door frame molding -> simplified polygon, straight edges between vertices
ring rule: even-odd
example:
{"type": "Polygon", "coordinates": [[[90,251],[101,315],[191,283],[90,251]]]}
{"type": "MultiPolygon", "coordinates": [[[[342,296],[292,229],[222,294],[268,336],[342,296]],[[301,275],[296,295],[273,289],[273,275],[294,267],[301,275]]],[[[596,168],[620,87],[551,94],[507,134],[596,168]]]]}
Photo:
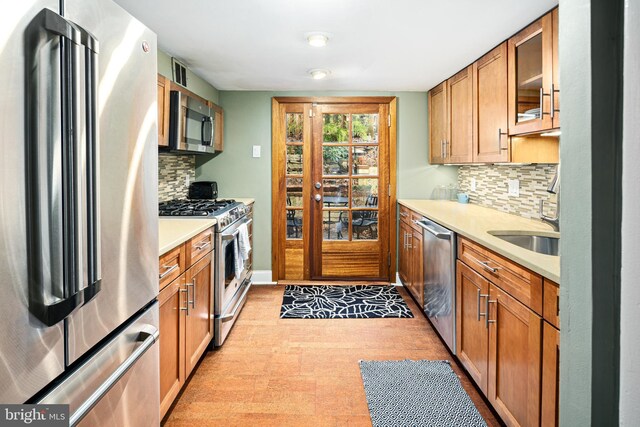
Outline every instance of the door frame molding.
{"type": "Polygon", "coordinates": [[[281,231],[281,224],[277,219],[280,213],[277,201],[281,195],[278,190],[280,178],[278,167],[280,160],[278,151],[273,149],[279,144],[278,137],[283,129],[278,119],[281,104],[293,103],[332,104],[388,104],[390,117],[389,136],[389,182],[390,186],[389,209],[389,249],[390,253],[389,282],[393,283],[396,279],[396,231],[397,175],[397,97],[391,96],[362,96],[358,97],[272,97],[272,140],[271,145],[272,157],[271,162],[272,170],[271,193],[272,219],[272,281],[277,282],[280,275],[278,258],[284,251],[279,246],[279,238],[281,231]]]}

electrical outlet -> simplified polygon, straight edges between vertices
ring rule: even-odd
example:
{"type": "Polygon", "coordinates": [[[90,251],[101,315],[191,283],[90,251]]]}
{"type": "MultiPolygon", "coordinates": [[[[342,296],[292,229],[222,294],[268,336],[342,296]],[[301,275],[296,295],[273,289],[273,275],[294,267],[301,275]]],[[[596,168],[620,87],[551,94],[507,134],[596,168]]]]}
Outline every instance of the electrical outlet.
{"type": "Polygon", "coordinates": [[[508,180],[508,195],[511,196],[519,197],[519,180],[515,179],[513,180],[508,180]]]}
{"type": "Polygon", "coordinates": [[[254,144],[252,154],[253,152],[253,158],[260,158],[261,156],[261,146],[259,145],[255,145],[254,144]]]}
{"type": "Polygon", "coordinates": [[[476,190],[476,178],[472,177],[471,180],[471,191],[475,192],[476,190]]]}

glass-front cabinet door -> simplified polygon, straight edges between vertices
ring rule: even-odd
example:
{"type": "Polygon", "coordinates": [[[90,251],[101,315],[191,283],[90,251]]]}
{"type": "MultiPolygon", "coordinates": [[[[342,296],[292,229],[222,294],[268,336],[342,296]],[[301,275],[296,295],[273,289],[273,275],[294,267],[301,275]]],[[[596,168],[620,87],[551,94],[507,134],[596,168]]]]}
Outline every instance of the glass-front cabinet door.
{"type": "Polygon", "coordinates": [[[513,135],[543,131],[554,128],[553,119],[557,104],[558,90],[553,86],[554,56],[554,46],[553,39],[558,36],[553,31],[552,13],[549,13],[510,39],[508,43],[509,83],[509,134],[513,135]],[[555,103],[554,110],[550,109],[555,103]]]}

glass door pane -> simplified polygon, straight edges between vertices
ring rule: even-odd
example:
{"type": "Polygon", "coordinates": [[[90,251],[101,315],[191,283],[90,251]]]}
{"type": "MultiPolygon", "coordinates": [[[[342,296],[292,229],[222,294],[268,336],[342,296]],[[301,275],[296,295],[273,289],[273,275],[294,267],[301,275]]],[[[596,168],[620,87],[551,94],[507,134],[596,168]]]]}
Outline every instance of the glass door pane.
{"type": "Polygon", "coordinates": [[[516,69],[517,91],[516,122],[520,123],[532,120],[539,119],[541,115],[540,102],[540,95],[543,85],[543,64],[542,41],[542,33],[539,33],[516,47],[516,69]]]}
{"type": "Polygon", "coordinates": [[[378,209],[379,155],[379,114],[345,114],[325,113],[322,118],[323,130],[322,150],[323,226],[322,239],[326,240],[377,240],[378,209]]]}
{"type": "Polygon", "coordinates": [[[302,239],[302,230],[304,218],[303,205],[303,147],[303,129],[304,117],[303,113],[287,113],[285,116],[286,140],[286,172],[285,176],[286,182],[286,240],[295,240],[302,239]]]}

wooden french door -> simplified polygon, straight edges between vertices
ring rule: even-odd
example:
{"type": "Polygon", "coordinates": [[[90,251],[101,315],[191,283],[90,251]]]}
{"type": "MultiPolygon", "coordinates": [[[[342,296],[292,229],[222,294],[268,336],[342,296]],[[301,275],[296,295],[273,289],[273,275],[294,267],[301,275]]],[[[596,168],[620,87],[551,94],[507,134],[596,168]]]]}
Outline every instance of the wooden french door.
{"type": "Polygon", "coordinates": [[[273,260],[272,264],[274,280],[371,280],[390,281],[395,275],[395,221],[395,156],[395,98],[334,98],[318,100],[310,98],[275,98],[273,104],[273,260]]]}

